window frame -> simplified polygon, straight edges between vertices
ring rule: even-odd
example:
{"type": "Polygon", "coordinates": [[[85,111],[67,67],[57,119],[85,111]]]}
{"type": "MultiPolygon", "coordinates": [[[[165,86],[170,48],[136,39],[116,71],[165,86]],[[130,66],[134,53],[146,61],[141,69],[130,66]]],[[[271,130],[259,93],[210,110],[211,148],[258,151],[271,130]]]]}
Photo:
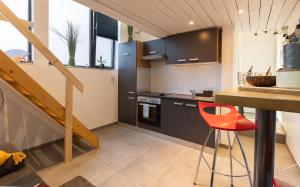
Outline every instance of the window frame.
{"type": "MultiPolygon", "coordinates": [[[[34,0],[28,0],[28,21],[32,22],[32,14],[33,16],[32,11],[32,7],[33,9],[32,2],[34,0]]],[[[32,61],[33,56],[32,53],[33,51],[31,42],[28,40],[26,41],[28,41],[27,50],[27,51],[29,54],[28,58],[31,62],[32,63],[33,63],[33,59],[32,61]]],[[[32,31],[32,27],[30,27],[29,30],[32,31]]]]}
{"type": "MultiPolygon", "coordinates": [[[[111,66],[104,66],[104,68],[100,68],[100,67],[96,65],[96,60],[97,38],[97,29],[95,12],[91,10],[90,13],[90,66],[91,68],[108,69],[115,69],[115,60],[116,44],[116,40],[113,40],[111,39],[113,43],[112,42],[111,57],[111,66]]],[[[105,38],[104,36],[103,38],[105,38]]],[[[109,37],[108,39],[110,39],[109,37]]]]}

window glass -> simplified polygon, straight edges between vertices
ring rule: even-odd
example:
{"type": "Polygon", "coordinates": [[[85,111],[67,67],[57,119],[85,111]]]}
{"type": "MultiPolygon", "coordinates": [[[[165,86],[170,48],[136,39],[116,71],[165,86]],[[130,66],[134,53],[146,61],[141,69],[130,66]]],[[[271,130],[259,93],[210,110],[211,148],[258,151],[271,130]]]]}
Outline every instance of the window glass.
{"type": "Polygon", "coordinates": [[[64,35],[66,28],[68,21],[80,26],[80,30],[79,37],[80,40],[77,46],[75,57],[75,64],[78,66],[85,66],[89,65],[89,56],[90,50],[89,46],[90,26],[90,9],[71,0],[50,0],[49,3],[49,47],[52,52],[60,59],[63,64],[68,64],[69,59],[68,48],[65,42],[64,43],[57,34],[52,31],[52,28],[54,28],[64,35]]]}
{"type": "MultiPolygon", "coordinates": [[[[26,38],[14,27],[9,23],[8,22],[0,21],[0,28],[1,32],[0,37],[0,49],[5,52],[12,49],[22,49],[20,50],[28,51],[28,42],[26,38]]],[[[2,0],[19,18],[27,20],[28,18],[28,0],[20,0],[16,1],[10,0],[2,0]]]]}
{"type": "Polygon", "coordinates": [[[99,66],[100,64],[99,60],[101,56],[103,61],[104,60],[105,63],[104,64],[105,67],[113,68],[114,64],[114,60],[115,44],[116,43],[114,40],[102,37],[97,36],[96,39],[96,60],[95,62],[96,66],[99,66]]]}

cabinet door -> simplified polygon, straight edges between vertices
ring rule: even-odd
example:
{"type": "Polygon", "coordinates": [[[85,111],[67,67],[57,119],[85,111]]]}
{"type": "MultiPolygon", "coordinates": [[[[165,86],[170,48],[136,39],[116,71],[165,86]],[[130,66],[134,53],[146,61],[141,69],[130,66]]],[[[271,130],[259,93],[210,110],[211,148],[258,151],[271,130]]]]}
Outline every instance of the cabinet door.
{"type": "Polygon", "coordinates": [[[185,45],[185,35],[183,34],[179,34],[181,35],[176,35],[170,36],[166,38],[166,53],[167,59],[166,63],[169,64],[176,64],[187,63],[187,56],[186,58],[187,49],[184,45],[185,45]]]}
{"type": "MultiPolygon", "coordinates": [[[[208,136],[210,129],[209,127],[200,114],[198,109],[197,102],[189,102],[185,104],[186,112],[186,121],[185,126],[186,124],[185,133],[185,139],[192,142],[203,145],[207,136],[208,136]]],[[[214,143],[215,133],[212,133],[210,138],[207,144],[207,146],[212,147],[214,147],[214,143]]],[[[215,113],[215,109],[211,108],[207,108],[206,111],[213,114],[215,113]]]]}
{"type": "Polygon", "coordinates": [[[118,78],[118,111],[119,121],[127,123],[132,125],[136,125],[137,113],[136,89],[137,75],[136,70],[137,72],[136,63],[136,49],[137,47],[136,42],[131,42],[129,43],[124,43],[119,45],[119,55],[118,78]]]}
{"type": "Polygon", "coordinates": [[[143,54],[144,56],[155,55],[165,55],[165,39],[156,39],[158,40],[153,40],[145,42],[144,41],[143,54]]]}
{"type": "Polygon", "coordinates": [[[218,62],[220,58],[221,37],[219,28],[209,28],[180,34],[170,36],[166,38],[166,46],[167,64],[175,64],[190,63],[213,62],[218,62]]]}
{"type": "Polygon", "coordinates": [[[185,133],[184,135],[185,129],[185,123],[184,125],[185,119],[185,108],[184,104],[185,103],[180,100],[175,100],[163,99],[162,102],[161,109],[162,107],[161,116],[162,114],[161,119],[162,119],[161,124],[163,133],[178,138],[184,139],[185,133]]]}

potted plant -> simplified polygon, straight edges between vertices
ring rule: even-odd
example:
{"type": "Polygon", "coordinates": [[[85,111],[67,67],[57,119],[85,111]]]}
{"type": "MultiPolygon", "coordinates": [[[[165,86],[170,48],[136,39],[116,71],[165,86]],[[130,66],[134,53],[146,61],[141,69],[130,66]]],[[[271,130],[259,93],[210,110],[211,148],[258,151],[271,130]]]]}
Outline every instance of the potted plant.
{"type": "Polygon", "coordinates": [[[68,21],[67,20],[67,24],[66,29],[64,33],[59,32],[57,29],[53,28],[51,28],[52,31],[59,36],[59,37],[68,47],[69,56],[69,60],[68,65],[71,66],[75,66],[75,55],[77,47],[77,45],[79,42],[80,26],[73,23],[74,22],[68,21]]]}
{"type": "Polygon", "coordinates": [[[133,27],[129,25],[127,26],[128,32],[128,42],[132,42],[133,40],[133,27]]]}
{"type": "Polygon", "coordinates": [[[100,60],[96,60],[100,63],[99,66],[99,67],[103,69],[105,66],[104,64],[106,63],[106,60],[103,59],[102,54],[99,59],[100,60]]]}

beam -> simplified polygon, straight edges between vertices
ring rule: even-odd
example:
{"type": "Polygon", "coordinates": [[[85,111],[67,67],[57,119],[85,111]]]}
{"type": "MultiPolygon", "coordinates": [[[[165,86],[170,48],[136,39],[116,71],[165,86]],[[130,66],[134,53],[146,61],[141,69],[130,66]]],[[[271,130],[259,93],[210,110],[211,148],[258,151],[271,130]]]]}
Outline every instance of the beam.
{"type": "MultiPolygon", "coordinates": [[[[21,19],[18,20],[23,23],[25,26],[31,28],[29,27],[33,27],[33,23],[27,20],[21,19]]],[[[0,15],[0,21],[10,22],[6,19],[6,17],[1,14],[0,15]]]]}

